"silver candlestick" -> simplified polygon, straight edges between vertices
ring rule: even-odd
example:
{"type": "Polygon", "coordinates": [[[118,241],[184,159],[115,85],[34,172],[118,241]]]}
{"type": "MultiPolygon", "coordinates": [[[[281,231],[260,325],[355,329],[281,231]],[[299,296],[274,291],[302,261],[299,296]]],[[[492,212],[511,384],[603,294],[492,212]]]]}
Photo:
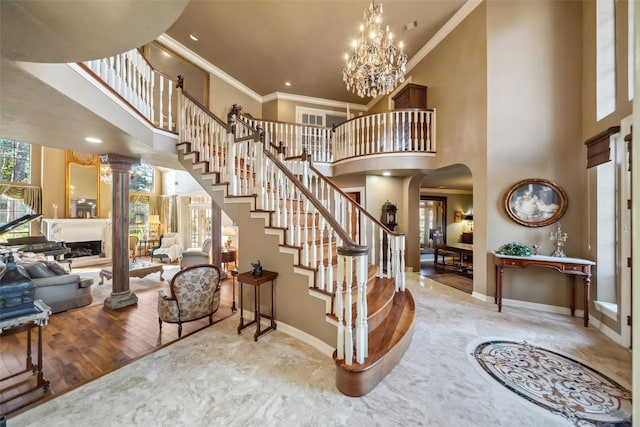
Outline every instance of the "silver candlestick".
{"type": "Polygon", "coordinates": [[[555,242],[555,250],[552,255],[554,257],[565,257],[566,255],[563,249],[564,244],[568,238],[568,234],[561,231],[561,226],[559,222],[558,222],[556,231],[550,233],[550,240],[555,242]]]}

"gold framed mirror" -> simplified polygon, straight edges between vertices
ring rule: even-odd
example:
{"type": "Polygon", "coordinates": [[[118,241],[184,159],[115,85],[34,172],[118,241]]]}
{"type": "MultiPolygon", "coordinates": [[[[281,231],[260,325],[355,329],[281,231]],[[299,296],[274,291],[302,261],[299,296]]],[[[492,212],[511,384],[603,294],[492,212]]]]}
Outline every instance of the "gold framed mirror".
{"type": "Polygon", "coordinates": [[[100,210],[100,168],[99,159],[97,155],[72,151],[66,151],[66,189],[65,193],[66,203],[66,218],[96,218],[100,210]]]}

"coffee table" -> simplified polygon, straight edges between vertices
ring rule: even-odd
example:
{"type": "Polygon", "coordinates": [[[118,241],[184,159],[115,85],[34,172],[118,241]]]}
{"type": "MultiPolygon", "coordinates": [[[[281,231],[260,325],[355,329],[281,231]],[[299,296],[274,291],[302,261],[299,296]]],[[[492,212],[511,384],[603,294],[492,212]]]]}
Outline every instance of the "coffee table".
{"type": "MultiPolygon", "coordinates": [[[[164,281],[163,275],[164,269],[162,263],[158,263],[145,261],[139,261],[135,262],[129,262],[129,276],[132,277],[142,278],[148,275],[156,272],[160,272],[160,280],[164,281]]],[[[106,267],[101,270],[99,274],[101,279],[98,285],[102,285],[105,280],[110,280],[113,275],[112,267],[106,267]]]]}

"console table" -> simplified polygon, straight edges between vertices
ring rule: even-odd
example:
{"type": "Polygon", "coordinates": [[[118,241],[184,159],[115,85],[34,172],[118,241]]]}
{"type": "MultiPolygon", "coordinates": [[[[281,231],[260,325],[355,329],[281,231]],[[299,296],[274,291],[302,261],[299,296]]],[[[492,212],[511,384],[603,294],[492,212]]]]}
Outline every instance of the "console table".
{"type": "MultiPolygon", "coordinates": [[[[35,313],[20,315],[0,320],[0,336],[6,336],[13,335],[20,332],[27,331],[26,364],[25,369],[0,379],[0,382],[13,378],[24,373],[29,372],[36,376],[36,384],[27,390],[3,400],[0,403],[4,403],[17,398],[40,388],[45,391],[49,390],[50,382],[44,378],[43,365],[42,327],[47,325],[52,310],[41,300],[36,300],[34,303],[36,309],[35,313]],[[38,327],[37,352],[37,363],[33,364],[31,344],[31,331],[34,327],[38,327]]],[[[0,393],[11,388],[16,387],[16,385],[10,385],[4,389],[0,389],[0,393]]],[[[32,402],[29,402],[19,407],[21,408],[32,402]]]]}
{"type": "Polygon", "coordinates": [[[514,268],[523,269],[529,267],[536,267],[551,268],[561,273],[569,274],[570,296],[570,304],[571,316],[575,316],[575,277],[578,275],[583,276],[584,290],[584,327],[588,327],[589,313],[589,291],[591,272],[591,266],[595,265],[595,262],[589,260],[574,258],[535,255],[527,257],[512,256],[494,253],[495,273],[495,293],[494,300],[498,307],[499,312],[501,312],[502,304],[503,272],[504,268],[514,268]]]}
{"type": "Polygon", "coordinates": [[[276,330],[275,315],[274,292],[274,281],[277,277],[279,273],[264,270],[261,276],[253,275],[250,271],[236,275],[240,285],[239,295],[240,297],[240,323],[237,329],[239,335],[243,329],[256,323],[256,331],[254,334],[254,341],[257,341],[258,337],[272,330],[276,330]],[[243,314],[243,283],[254,287],[254,320],[245,324],[243,314]],[[269,315],[261,313],[260,304],[260,286],[267,282],[271,282],[271,312],[269,315]],[[270,326],[265,329],[261,329],[261,316],[270,319],[270,326]]]}

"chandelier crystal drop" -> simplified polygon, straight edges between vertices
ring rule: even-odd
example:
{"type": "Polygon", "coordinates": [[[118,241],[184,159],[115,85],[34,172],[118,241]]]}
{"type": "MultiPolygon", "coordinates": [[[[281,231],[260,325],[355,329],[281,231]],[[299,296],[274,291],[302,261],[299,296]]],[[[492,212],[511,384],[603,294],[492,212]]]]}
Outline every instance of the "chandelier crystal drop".
{"type": "Polygon", "coordinates": [[[403,82],[406,68],[407,56],[403,51],[403,44],[399,43],[399,51],[393,43],[393,36],[388,27],[383,32],[382,25],[382,15],[383,9],[381,4],[376,5],[373,0],[364,14],[364,23],[360,27],[360,38],[352,42],[353,51],[350,55],[345,53],[345,65],[342,70],[343,80],[347,84],[347,89],[361,97],[374,97],[387,94],[395,88],[397,84],[403,82]]]}

